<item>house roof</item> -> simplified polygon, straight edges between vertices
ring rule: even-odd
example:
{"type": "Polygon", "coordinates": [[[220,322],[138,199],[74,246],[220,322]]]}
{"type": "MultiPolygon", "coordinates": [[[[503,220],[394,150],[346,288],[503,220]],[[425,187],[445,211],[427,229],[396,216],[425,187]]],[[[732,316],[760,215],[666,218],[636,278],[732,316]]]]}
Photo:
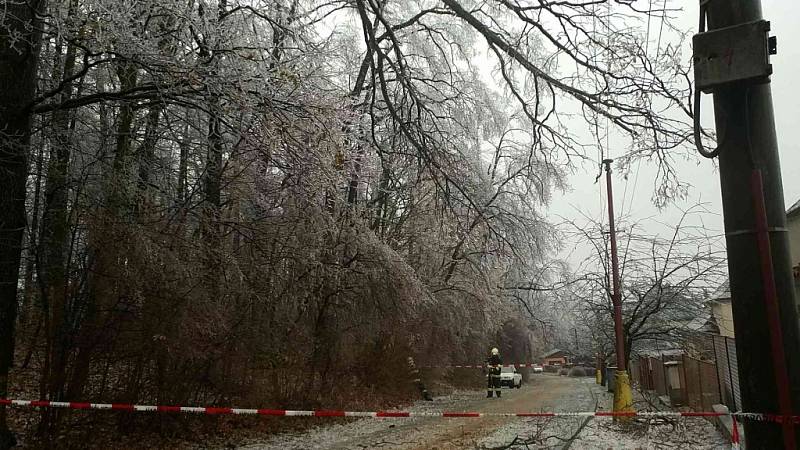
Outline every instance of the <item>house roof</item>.
{"type": "Polygon", "coordinates": [[[698,315],[690,321],[685,325],[688,330],[693,331],[711,331],[711,326],[712,314],[710,310],[704,310],[698,315]]]}
{"type": "Polygon", "coordinates": [[[686,352],[681,348],[674,348],[672,349],[668,349],[660,350],[654,349],[638,352],[640,356],[654,357],[673,356],[680,356],[686,352]]]}
{"type": "Polygon", "coordinates": [[[800,215],[800,199],[799,199],[791,206],[790,206],[786,212],[787,218],[788,218],[792,217],[796,215],[800,215]]]}
{"type": "Polygon", "coordinates": [[[730,302],[731,298],[729,279],[726,280],[720,284],[711,296],[709,300],[719,302],[730,302]]]}
{"type": "Polygon", "coordinates": [[[546,353],[541,356],[542,358],[546,358],[554,356],[559,354],[560,353],[566,354],[570,353],[565,350],[559,349],[554,349],[546,353]]]}

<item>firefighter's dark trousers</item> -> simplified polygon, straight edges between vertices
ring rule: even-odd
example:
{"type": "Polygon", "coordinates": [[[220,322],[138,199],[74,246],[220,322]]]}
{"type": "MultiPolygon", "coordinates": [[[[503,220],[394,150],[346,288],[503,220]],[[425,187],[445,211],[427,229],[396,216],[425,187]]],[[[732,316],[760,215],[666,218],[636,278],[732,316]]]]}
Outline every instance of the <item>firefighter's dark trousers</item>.
{"type": "Polygon", "coordinates": [[[489,372],[488,380],[487,397],[492,397],[492,391],[494,390],[497,397],[501,397],[501,385],[500,381],[501,379],[500,374],[493,371],[489,372]]]}

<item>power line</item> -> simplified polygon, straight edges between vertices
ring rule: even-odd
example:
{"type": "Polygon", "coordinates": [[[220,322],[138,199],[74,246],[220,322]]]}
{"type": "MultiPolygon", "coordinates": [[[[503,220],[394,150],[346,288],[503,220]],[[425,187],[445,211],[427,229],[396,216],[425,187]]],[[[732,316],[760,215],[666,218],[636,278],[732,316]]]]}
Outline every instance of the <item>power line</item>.
{"type": "MultiPolygon", "coordinates": [[[[637,163],[637,167],[634,179],[633,189],[627,213],[625,213],[625,196],[623,196],[623,202],[621,210],[624,214],[630,214],[632,210],[635,196],[637,192],[638,178],[641,166],[641,157],[637,163]]],[[[660,44],[662,39],[663,29],[665,19],[667,0],[664,0],[660,22],[656,50],[656,54],[655,61],[657,61],[660,55],[660,44]]],[[[649,52],[649,43],[650,21],[651,17],[648,13],[647,30],[645,48],[645,55],[647,59],[649,52]]],[[[652,11],[653,0],[650,0],[649,5],[649,10],[652,11]]],[[[627,190],[627,182],[626,184],[626,192],[627,190]]]]}
{"type": "MultiPolygon", "coordinates": [[[[594,122],[594,134],[595,134],[598,147],[597,164],[600,170],[595,182],[599,180],[602,175],[602,162],[604,158],[602,139],[600,135],[599,116],[594,122]]],[[[602,231],[605,212],[605,205],[603,195],[603,189],[598,189],[599,197],[600,212],[599,219],[599,223],[602,231]]],[[[598,42],[597,35],[596,25],[598,10],[597,5],[592,5],[592,38],[594,42],[598,42]]],[[[592,52],[592,57],[594,65],[597,66],[597,52],[592,52]]]]}

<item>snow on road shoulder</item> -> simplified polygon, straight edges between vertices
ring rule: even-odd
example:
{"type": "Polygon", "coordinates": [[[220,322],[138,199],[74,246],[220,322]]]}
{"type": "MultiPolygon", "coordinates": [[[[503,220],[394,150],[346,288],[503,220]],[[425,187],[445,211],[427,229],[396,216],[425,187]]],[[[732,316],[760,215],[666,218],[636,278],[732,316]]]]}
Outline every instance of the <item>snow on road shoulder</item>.
{"type": "MultiPolygon", "coordinates": [[[[596,417],[591,419],[575,438],[570,448],[591,450],[624,449],[725,449],[730,448],[730,443],[707,419],[700,417],[662,418],[634,418],[626,424],[617,423],[611,417],[596,417]]],[[[599,409],[610,410],[613,403],[613,393],[603,392],[599,396],[600,400],[599,409]]],[[[650,409],[653,405],[645,401],[639,392],[634,390],[635,408],[650,409]]],[[[595,386],[595,392],[605,391],[605,387],[595,386]]]]}
{"type": "MultiPolygon", "coordinates": [[[[428,421],[432,419],[420,418],[386,419],[369,418],[349,420],[345,423],[334,424],[326,423],[308,430],[295,433],[284,433],[248,443],[237,448],[241,450],[280,449],[298,450],[303,449],[358,448],[393,448],[402,444],[413,443],[416,430],[415,425],[422,421],[428,421]],[[398,428],[407,429],[402,443],[380,437],[396,430],[398,428]]],[[[469,402],[480,400],[483,393],[479,391],[455,391],[449,395],[436,397],[431,401],[418,401],[408,408],[403,408],[403,411],[424,412],[459,409],[469,402]]]]}
{"type": "MultiPolygon", "coordinates": [[[[555,418],[536,418],[511,422],[497,429],[479,442],[479,448],[486,450],[497,449],[525,449],[534,448],[561,449],[565,448],[594,450],[621,449],[730,449],[730,442],[707,420],[700,417],[636,419],[625,425],[617,424],[611,417],[559,417],[555,418]]],[[[551,411],[582,411],[609,410],[613,402],[613,394],[608,392],[605,387],[596,385],[593,379],[583,379],[579,381],[582,387],[569,396],[558,400],[558,404],[549,405],[551,411]]]]}
{"type": "Polygon", "coordinates": [[[721,449],[730,448],[730,443],[706,419],[698,417],[685,417],[673,421],[653,420],[645,422],[636,422],[626,425],[615,424],[610,418],[596,418],[588,423],[575,440],[572,448],[581,449],[664,449],[668,448],[683,449],[721,449]]]}

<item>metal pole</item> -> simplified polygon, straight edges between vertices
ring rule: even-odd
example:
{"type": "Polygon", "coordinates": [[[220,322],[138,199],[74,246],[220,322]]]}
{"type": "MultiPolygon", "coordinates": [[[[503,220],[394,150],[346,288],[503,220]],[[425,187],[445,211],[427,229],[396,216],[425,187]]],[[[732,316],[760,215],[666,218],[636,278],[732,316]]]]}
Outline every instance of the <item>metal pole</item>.
{"type": "Polygon", "coordinates": [[[700,400],[700,406],[701,410],[705,411],[709,410],[704,406],[704,391],[702,373],[703,363],[700,359],[696,359],[696,364],[698,376],[698,384],[700,400]]]}
{"type": "Polygon", "coordinates": [[[731,366],[730,355],[728,343],[728,339],[726,336],[724,342],[725,343],[726,361],[729,379],[730,388],[731,392],[730,392],[732,400],[733,406],[733,411],[738,411],[736,401],[735,389],[732,374],[734,369],[731,366]]]}
{"type": "Polygon", "coordinates": [[[626,369],[626,362],[623,331],[620,286],[616,238],[614,217],[613,196],[610,164],[613,160],[607,159],[602,161],[605,166],[607,186],[609,225],[609,230],[611,249],[612,275],[612,299],[614,315],[616,362],[618,370],[622,371],[626,369]]]}
{"type": "MultiPolygon", "coordinates": [[[[785,385],[781,379],[800,380],[800,361],[797,351],[800,346],[800,333],[789,253],[784,201],[770,84],[768,80],[759,84],[735,83],[713,89],[717,136],[724,136],[719,156],[719,165],[733,312],[737,349],[742,409],[746,411],[785,415],[800,410],[800,384],[785,385]],[[769,247],[771,270],[764,263],[764,244],[769,247]],[[755,177],[757,172],[763,176],[763,192],[759,191],[755,177]],[[780,340],[771,330],[780,329],[780,340]],[[759,249],[759,230],[762,235],[759,249]],[[763,200],[763,210],[758,206],[763,200]],[[786,370],[785,378],[780,372],[786,370]]],[[[762,19],[761,0],[717,1],[704,1],[709,31],[762,19]]],[[[767,422],[744,421],[747,449],[796,448],[794,427],[767,422]]]]}
{"type": "MultiPolygon", "coordinates": [[[[769,231],[765,205],[762,174],[760,170],[752,170],[751,183],[756,218],[757,238],[761,267],[761,273],[764,284],[764,299],[769,324],[770,342],[775,381],[778,389],[778,403],[781,414],[786,417],[793,415],[790,394],[790,387],[782,329],[778,308],[778,303],[770,243],[769,231]]],[[[782,423],[785,447],[789,449],[796,447],[796,439],[793,425],[791,421],[785,419],[782,423]]]]}
{"type": "Polygon", "coordinates": [[[595,357],[596,361],[596,384],[601,385],[602,383],[601,363],[600,358],[601,358],[601,354],[599,350],[596,353],[595,357]]]}
{"type": "Polygon", "coordinates": [[[578,339],[577,328],[574,327],[573,330],[575,346],[576,357],[579,351],[578,346],[578,339]]]}
{"type": "MultiPolygon", "coordinates": [[[[617,412],[632,411],[632,405],[633,401],[630,380],[626,371],[627,366],[626,361],[624,336],[623,332],[621,298],[616,236],[614,221],[613,196],[610,165],[613,160],[606,159],[602,161],[605,166],[607,186],[610,244],[611,244],[612,278],[612,304],[613,302],[617,368],[615,375],[613,411],[617,412]]],[[[625,420],[621,417],[614,417],[618,420],[625,420]]]]}
{"type": "Polygon", "coordinates": [[[711,337],[712,343],[712,347],[714,354],[714,363],[716,371],[716,375],[718,386],[719,401],[724,403],[724,399],[722,387],[722,381],[720,377],[720,369],[719,360],[716,347],[716,337],[712,335],[711,337]]]}
{"type": "Polygon", "coordinates": [[[689,391],[690,393],[689,384],[689,378],[687,375],[687,369],[686,358],[685,354],[681,354],[681,370],[683,374],[683,382],[684,400],[686,405],[690,405],[690,398],[689,391]]]}

